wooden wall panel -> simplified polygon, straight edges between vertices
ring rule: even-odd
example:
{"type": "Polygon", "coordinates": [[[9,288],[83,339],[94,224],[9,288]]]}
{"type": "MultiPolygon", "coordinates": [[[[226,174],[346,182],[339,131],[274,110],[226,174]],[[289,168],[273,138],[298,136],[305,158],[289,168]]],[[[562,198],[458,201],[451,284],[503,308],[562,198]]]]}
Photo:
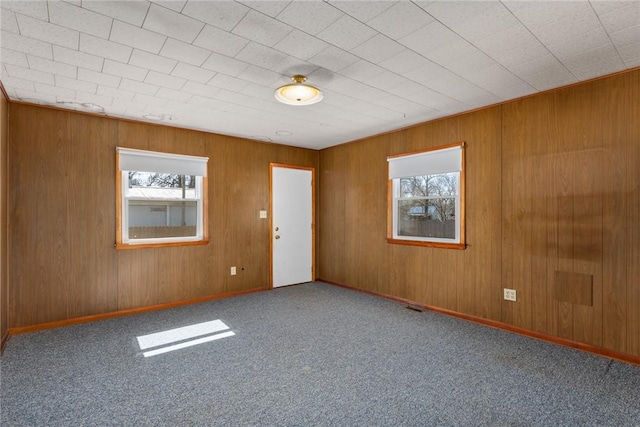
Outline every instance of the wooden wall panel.
{"type": "Polygon", "coordinates": [[[640,158],[640,69],[630,72],[526,98],[487,109],[440,120],[326,150],[321,152],[322,165],[341,179],[322,181],[321,198],[345,209],[344,219],[331,218],[322,213],[321,252],[322,278],[467,314],[496,320],[519,327],[634,356],[640,355],[640,158]],[[459,251],[392,245],[377,241],[373,236],[382,232],[378,218],[387,201],[376,197],[366,200],[363,195],[382,190],[381,178],[387,168],[379,159],[392,154],[413,151],[462,140],[467,142],[467,250],[459,251]],[[557,271],[589,278],[592,305],[556,298],[555,277],[557,271]],[[512,302],[502,300],[502,287],[516,288],[519,300],[512,302]],[[371,210],[368,219],[355,214],[371,210]]]}
{"type": "Polygon", "coordinates": [[[67,279],[69,288],[69,317],[78,317],[102,312],[115,311],[117,307],[116,262],[117,258],[113,246],[115,235],[115,211],[112,206],[115,195],[115,182],[112,177],[115,165],[114,157],[117,128],[117,123],[86,115],[80,115],[69,121],[69,165],[82,165],[78,167],[69,167],[66,181],[70,189],[68,203],[69,207],[68,216],[70,263],[70,273],[67,279]],[[93,250],[87,251],[87,246],[93,250]]]}
{"type": "Polygon", "coordinates": [[[5,97],[4,90],[0,82],[0,116],[0,348],[8,333],[8,303],[9,299],[8,290],[8,236],[7,232],[8,228],[7,217],[8,191],[8,160],[8,121],[9,107],[7,98],[5,97]]]}
{"type": "Polygon", "coordinates": [[[9,193],[10,245],[10,304],[9,327],[18,327],[223,294],[269,287],[269,219],[259,219],[259,210],[269,210],[269,162],[275,162],[317,168],[319,152],[163,126],[119,120],[23,104],[12,103],[9,146],[10,172],[14,183],[9,193]],[[208,210],[210,241],[209,245],[123,250],[115,250],[115,146],[209,157],[208,210]],[[238,270],[237,276],[230,276],[230,267],[236,265],[238,270]]]}
{"type": "Polygon", "coordinates": [[[332,208],[323,205],[320,252],[321,278],[448,309],[467,312],[480,316],[497,320],[500,316],[501,244],[500,201],[501,197],[500,110],[495,108],[426,124],[321,151],[322,174],[340,179],[323,179],[321,187],[321,200],[327,200],[344,210],[344,218],[331,218],[324,210],[332,208]],[[464,251],[389,244],[386,240],[387,206],[388,156],[435,147],[461,141],[467,142],[467,192],[472,195],[467,198],[467,240],[470,246],[464,251]]]}

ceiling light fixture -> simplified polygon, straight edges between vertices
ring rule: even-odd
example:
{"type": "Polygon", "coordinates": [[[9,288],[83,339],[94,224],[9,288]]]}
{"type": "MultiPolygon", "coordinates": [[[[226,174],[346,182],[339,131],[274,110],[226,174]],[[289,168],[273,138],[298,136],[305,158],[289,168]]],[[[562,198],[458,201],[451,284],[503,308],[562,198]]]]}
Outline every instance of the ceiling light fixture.
{"type": "Polygon", "coordinates": [[[323,99],[323,92],[316,88],[316,87],[305,84],[306,77],[302,75],[295,75],[291,78],[294,83],[285,85],[280,87],[275,91],[274,95],[277,100],[288,105],[309,105],[317,103],[323,99]]]}

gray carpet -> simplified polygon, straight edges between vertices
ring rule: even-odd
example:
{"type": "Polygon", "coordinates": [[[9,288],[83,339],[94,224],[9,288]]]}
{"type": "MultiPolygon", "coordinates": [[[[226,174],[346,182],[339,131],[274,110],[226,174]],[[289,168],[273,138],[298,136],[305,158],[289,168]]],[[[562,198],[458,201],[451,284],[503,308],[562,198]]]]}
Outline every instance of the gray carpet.
{"type": "Polygon", "coordinates": [[[247,426],[299,426],[322,425],[361,426],[557,426],[563,425],[640,426],[640,367],[611,360],[431,312],[412,312],[399,303],[321,283],[311,283],[250,295],[12,337],[1,360],[1,426],[197,426],[220,425],[247,426]],[[220,318],[236,335],[152,357],[143,357],[136,341],[138,336],[220,318]]]}

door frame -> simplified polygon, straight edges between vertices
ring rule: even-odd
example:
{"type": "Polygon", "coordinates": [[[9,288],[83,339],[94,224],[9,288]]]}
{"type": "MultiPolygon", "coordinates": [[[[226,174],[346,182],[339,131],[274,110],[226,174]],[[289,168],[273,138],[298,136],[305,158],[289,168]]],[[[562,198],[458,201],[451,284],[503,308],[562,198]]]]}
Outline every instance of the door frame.
{"type": "Polygon", "coordinates": [[[269,167],[269,238],[270,236],[269,245],[270,262],[269,275],[269,288],[274,290],[273,281],[273,265],[274,249],[273,245],[274,239],[273,208],[273,169],[277,167],[280,168],[307,170],[311,172],[311,214],[312,218],[311,231],[312,234],[311,239],[311,278],[314,282],[316,279],[316,210],[316,195],[315,168],[311,167],[270,162],[269,167]]]}

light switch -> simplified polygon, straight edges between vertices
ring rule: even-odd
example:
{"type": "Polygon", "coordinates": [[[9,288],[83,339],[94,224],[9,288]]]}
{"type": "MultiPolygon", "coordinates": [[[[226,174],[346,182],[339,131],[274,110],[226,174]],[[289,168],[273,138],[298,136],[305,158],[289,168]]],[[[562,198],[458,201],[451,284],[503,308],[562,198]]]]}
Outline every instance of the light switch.
{"type": "Polygon", "coordinates": [[[260,216],[258,216],[262,219],[268,218],[267,217],[267,211],[265,210],[260,210],[260,216]]]}

